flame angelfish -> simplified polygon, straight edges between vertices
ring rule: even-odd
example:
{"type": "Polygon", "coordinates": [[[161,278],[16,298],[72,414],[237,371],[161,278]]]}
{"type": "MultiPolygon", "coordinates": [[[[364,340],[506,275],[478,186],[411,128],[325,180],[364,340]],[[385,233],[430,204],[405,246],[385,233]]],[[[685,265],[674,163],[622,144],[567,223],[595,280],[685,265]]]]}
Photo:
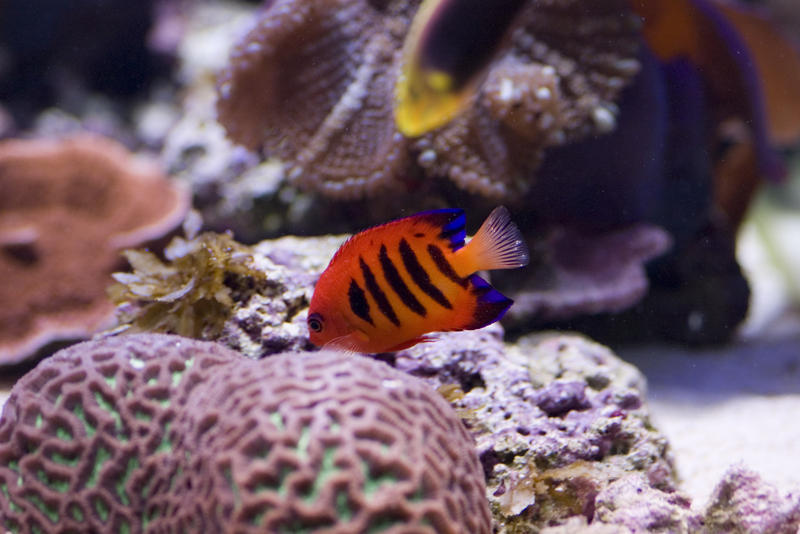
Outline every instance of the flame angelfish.
{"type": "Polygon", "coordinates": [[[465,245],[465,217],[462,209],[444,209],[420,213],[365,230],[353,236],[341,246],[318,281],[311,302],[307,321],[311,341],[316,345],[368,353],[396,351],[430,339],[426,334],[436,331],[454,331],[480,328],[500,319],[513,302],[496,290],[475,273],[480,270],[517,268],[528,264],[529,254],[519,230],[510,219],[509,212],[502,206],[492,211],[473,238],[465,245]]]}

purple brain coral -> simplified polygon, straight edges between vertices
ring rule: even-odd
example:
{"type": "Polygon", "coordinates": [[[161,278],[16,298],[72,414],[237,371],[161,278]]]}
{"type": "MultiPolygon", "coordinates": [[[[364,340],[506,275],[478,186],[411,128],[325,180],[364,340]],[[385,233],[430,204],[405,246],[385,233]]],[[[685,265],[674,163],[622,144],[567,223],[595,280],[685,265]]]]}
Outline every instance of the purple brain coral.
{"type": "Polygon", "coordinates": [[[490,533],[491,523],[483,473],[470,436],[445,400],[419,380],[368,358],[328,352],[283,354],[255,362],[217,344],[164,335],[141,334],[81,343],[62,351],[42,363],[15,385],[0,421],[0,525],[13,532],[282,532],[490,533]]]}
{"type": "Polygon", "coordinates": [[[639,22],[632,14],[628,0],[609,0],[588,3],[577,0],[530,1],[520,12],[507,47],[498,54],[471,107],[447,125],[417,139],[407,139],[397,131],[393,118],[394,88],[401,69],[401,47],[419,0],[274,0],[260,14],[254,26],[234,49],[229,66],[220,77],[217,111],[220,121],[233,141],[282,159],[293,183],[336,197],[352,198],[396,187],[404,180],[420,176],[447,176],[463,189],[493,198],[510,198],[527,189],[546,149],[615,128],[616,98],[638,69],[639,22]]]}

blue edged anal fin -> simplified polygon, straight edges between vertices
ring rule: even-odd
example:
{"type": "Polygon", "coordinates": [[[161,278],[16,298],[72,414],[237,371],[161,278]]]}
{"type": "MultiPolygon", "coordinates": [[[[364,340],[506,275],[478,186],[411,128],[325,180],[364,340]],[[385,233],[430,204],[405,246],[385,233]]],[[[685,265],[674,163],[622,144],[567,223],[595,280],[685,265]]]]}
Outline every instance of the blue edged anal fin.
{"type": "Polygon", "coordinates": [[[469,330],[478,329],[500,320],[513,303],[513,300],[507,297],[495,289],[486,281],[475,273],[469,277],[470,286],[469,290],[476,298],[476,304],[471,321],[463,328],[469,330]]]}

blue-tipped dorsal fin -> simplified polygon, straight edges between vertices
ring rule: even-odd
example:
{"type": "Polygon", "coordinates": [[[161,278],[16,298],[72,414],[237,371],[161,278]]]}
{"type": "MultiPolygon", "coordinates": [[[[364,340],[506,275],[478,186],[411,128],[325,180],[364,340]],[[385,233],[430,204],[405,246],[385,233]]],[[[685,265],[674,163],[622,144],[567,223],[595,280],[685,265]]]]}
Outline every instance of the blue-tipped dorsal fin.
{"type": "Polygon", "coordinates": [[[441,228],[437,238],[448,240],[450,249],[454,251],[464,246],[466,234],[466,223],[464,211],[458,208],[447,208],[422,212],[412,216],[410,218],[423,220],[435,227],[441,228]]]}
{"type": "Polygon", "coordinates": [[[472,322],[467,325],[464,329],[478,329],[500,320],[513,303],[513,300],[507,297],[495,289],[485,280],[476,274],[472,274],[469,278],[471,292],[477,299],[476,306],[473,315],[472,322]]]}

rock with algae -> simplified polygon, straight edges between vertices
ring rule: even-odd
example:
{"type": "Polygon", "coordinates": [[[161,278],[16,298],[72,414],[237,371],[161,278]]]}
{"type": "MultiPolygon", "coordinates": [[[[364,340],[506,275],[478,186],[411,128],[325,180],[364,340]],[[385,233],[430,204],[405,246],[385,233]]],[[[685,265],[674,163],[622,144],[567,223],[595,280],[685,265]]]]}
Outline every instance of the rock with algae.
{"type": "Polygon", "coordinates": [[[122,253],[134,271],[113,273],[116,283],[109,288],[109,295],[119,308],[118,320],[122,324],[121,329],[133,332],[153,332],[172,333],[189,337],[207,339],[217,336],[236,304],[234,297],[237,282],[244,277],[252,285],[265,280],[263,273],[252,268],[252,257],[247,247],[238,243],[228,234],[219,234],[208,232],[187,239],[176,237],[164,251],[167,262],[163,262],[153,253],[147,250],[127,250],[122,253]]]}
{"type": "Polygon", "coordinates": [[[117,306],[118,326],[109,333],[153,332],[172,333],[201,339],[218,340],[252,358],[289,350],[301,350],[312,348],[308,339],[305,310],[311,298],[314,282],[327,264],[327,260],[343,242],[343,237],[314,238],[308,239],[289,237],[264,242],[254,247],[248,247],[235,241],[229,235],[207,232],[188,239],[177,238],[166,248],[167,262],[163,262],[151,253],[139,250],[125,252],[133,268],[133,273],[115,273],[117,283],[110,288],[110,293],[117,306]]]}
{"type": "Polygon", "coordinates": [[[740,465],[735,465],[728,470],[713,491],[704,513],[705,533],[733,533],[796,534],[800,528],[800,493],[781,494],[777,489],[763,481],[757,473],[740,465]]]}
{"type": "Polygon", "coordinates": [[[482,472],[472,439],[446,402],[421,381],[368,358],[340,353],[288,353],[255,362],[217,344],[158,334],[139,334],[82,343],[61,351],[22,378],[14,388],[0,419],[0,525],[11,532],[177,532],[278,532],[357,533],[361,532],[489,534],[491,523],[482,472]]]}
{"type": "Polygon", "coordinates": [[[704,508],[696,507],[691,513],[687,513],[687,503],[677,492],[666,497],[655,492],[642,477],[631,477],[614,482],[596,497],[597,507],[594,520],[587,524],[586,517],[574,517],[558,526],[542,528],[540,534],[630,534],[642,532],[716,534],[796,534],[800,525],[800,503],[796,492],[782,495],[773,487],[765,482],[754,472],[740,465],[730,467],[718,484],[704,508]]]}
{"type": "Polygon", "coordinates": [[[502,343],[500,326],[477,331],[443,334],[440,343],[425,344],[395,354],[396,367],[421,377],[447,393],[451,402],[471,428],[485,472],[492,511],[503,533],[525,533],[578,515],[596,521],[600,495],[619,480],[640,479],[652,495],[669,504],[668,509],[678,523],[689,521],[688,501],[677,492],[667,439],[652,427],[644,398],[645,378],[632,366],[616,358],[608,349],[580,337],[555,335],[525,337],[512,346],[502,343]]]}

